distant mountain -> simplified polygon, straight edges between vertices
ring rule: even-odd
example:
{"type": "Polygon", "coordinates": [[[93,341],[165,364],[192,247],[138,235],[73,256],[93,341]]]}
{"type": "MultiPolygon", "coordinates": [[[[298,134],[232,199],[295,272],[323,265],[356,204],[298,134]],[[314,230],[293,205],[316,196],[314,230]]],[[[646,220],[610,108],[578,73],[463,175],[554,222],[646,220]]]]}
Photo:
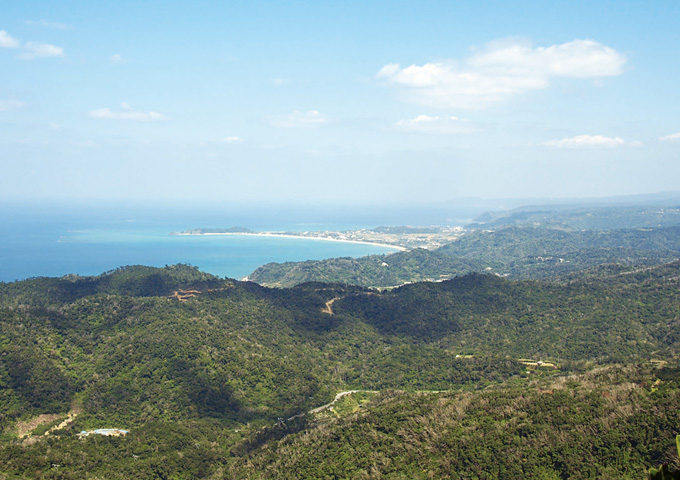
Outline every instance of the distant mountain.
{"type": "Polygon", "coordinates": [[[475,218],[474,222],[465,227],[473,229],[490,229],[513,225],[551,226],[579,230],[605,230],[639,228],[654,228],[680,225],[680,198],[674,203],[667,206],[642,206],[638,205],[626,206],[582,206],[576,207],[568,205],[553,206],[549,205],[533,206],[527,206],[505,211],[495,211],[487,212],[475,218]]]}

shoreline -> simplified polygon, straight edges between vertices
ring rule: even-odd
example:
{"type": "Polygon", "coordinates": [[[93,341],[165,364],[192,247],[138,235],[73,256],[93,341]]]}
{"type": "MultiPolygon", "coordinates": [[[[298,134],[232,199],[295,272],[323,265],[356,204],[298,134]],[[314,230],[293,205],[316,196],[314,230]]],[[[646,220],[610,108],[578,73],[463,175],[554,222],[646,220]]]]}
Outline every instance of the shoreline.
{"type": "Polygon", "coordinates": [[[356,240],[348,240],[332,238],[300,235],[294,235],[279,233],[269,233],[265,232],[251,233],[242,232],[200,233],[185,233],[180,232],[172,234],[179,236],[235,236],[251,236],[270,237],[314,240],[362,244],[376,246],[394,249],[398,251],[407,251],[407,248],[401,246],[375,242],[356,240]]]}

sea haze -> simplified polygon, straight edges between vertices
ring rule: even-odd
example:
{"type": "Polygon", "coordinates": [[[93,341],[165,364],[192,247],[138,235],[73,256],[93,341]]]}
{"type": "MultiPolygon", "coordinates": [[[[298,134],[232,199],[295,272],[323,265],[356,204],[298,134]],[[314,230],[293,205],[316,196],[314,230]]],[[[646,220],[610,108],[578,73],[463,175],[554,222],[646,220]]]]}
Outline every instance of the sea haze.
{"type": "Polygon", "coordinates": [[[394,249],[372,245],[303,239],[235,235],[223,236],[170,236],[169,232],[198,228],[223,228],[241,226],[260,231],[340,230],[376,227],[382,220],[418,220],[417,216],[398,218],[388,211],[367,212],[364,208],[353,213],[348,210],[305,212],[288,209],[192,209],[186,210],[168,209],[98,208],[92,209],[60,207],[5,207],[0,210],[0,280],[5,282],[40,276],[61,276],[71,273],[82,275],[95,275],[121,266],[138,264],[154,266],[188,263],[214,275],[241,279],[263,264],[271,262],[297,261],[347,256],[356,257],[379,253],[393,253],[394,249]]]}

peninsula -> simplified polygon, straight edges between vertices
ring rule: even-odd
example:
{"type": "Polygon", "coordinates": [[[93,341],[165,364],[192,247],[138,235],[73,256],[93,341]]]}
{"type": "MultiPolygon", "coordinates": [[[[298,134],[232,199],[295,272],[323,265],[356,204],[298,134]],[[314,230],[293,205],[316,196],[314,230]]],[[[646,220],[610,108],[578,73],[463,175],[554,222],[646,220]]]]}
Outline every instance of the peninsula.
{"type": "Polygon", "coordinates": [[[170,235],[242,235],[265,236],[292,238],[304,238],[331,241],[361,243],[388,247],[403,251],[417,248],[436,249],[457,239],[465,232],[464,228],[456,226],[452,227],[448,226],[444,227],[382,226],[371,229],[362,229],[339,231],[255,231],[243,227],[217,228],[200,228],[170,233],[170,235]]]}

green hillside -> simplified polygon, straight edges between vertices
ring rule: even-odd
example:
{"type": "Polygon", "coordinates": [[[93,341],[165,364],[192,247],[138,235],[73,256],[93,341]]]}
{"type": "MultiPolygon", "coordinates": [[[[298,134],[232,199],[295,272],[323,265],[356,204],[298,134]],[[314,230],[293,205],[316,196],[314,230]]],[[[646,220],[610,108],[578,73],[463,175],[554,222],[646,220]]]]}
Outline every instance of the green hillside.
{"type": "Polygon", "coordinates": [[[462,236],[460,240],[441,247],[438,252],[463,260],[479,262],[483,267],[514,278],[543,278],[562,275],[607,263],[617,263],[625,265],[652,265],[666,262],[680,256],[680,227],[614,230],[608,231],[587,230],[577,231],[529,226],[510,226],[491,231],[481,230],[462,236]]]}
{"type": "MultiPolygon", "coordinates": [[[[328,413],[297,416],[329,402],[342,390],[379,390],[381,396],[361,401],[371,423],[367,435],[375,428],[389,436],[396,450],[390,460],[379,460],[392,450],[367,442],[377,466],[342,467],[353,455],[340,462],[331,451],[325,460],[350,477],[367,467],[367,478],[378,478],[386,465],[410,465],[405,472],[429,472],[445,456],[461,431],[454,418],[445,420],[455,433],[428,427],[433,434],[418,441],[435,456],[431,466],[396,457],[412,447],[392,431],[409,418],[436,416],[437,406],[457,402],[456,395],[483,395],[482,389],[493,386],[507,400],[537,382],[563,382],[558,375],[586,372],[599,365],[648,364],[652,360],[675,362],[680,336],[680,262],[634,272],[606,269],[593,270],[586,279],[560,284],[537,281],[513,281],[490,275],[471,274],[440,283],[419,283],[384,292],[335,284],[309,283],[290,289],[268,289],[253,283],[219,279],[183,265],[163,268],[127,267],[97,277],[46,279],[0,284],[0,473],[35,478],[196,478],[212,475],[240,476],[244,465],[254,465],[248,476],[271,479],[276,463],[264,459],[275,453],[279,442],[311,441],[330,429],[328,413]],[[116,427],[131,431],[127,436],[78,438],[79,431],[116,427]],[[433,392],[426,402],[416,392],[433,392]],[[449,448],[435,439],[447,435],[449,448]],[[393,389],[412,393],[390,396],[393,389]]],[[[612,472],[639,472],[640,464],[660,464],[664,459],[661,450],[677,429],[671,409],[676,393],[672,387],[661,400],[641,392],[639,412],[656,411],[655,423],[646,420],[637,427],[641,439],[612,472]]],[[[595,398],[567,382],[562,394],[575,399],[574,409],[583,409],[595,398]]],[[[530,454],[537,445],[519,442],[514,449],[527,457],[533,472],[546,457],[530,454]]],[[[515,429],[541,409],[515,416],[510,408],[505,414],[515,429]]],[[[308,457],[307,449],[324,452],[323,445],[310,443],[288,459],[308,457]]],[[[608,467],[608,457],[603,452],[591,454],[594,468],[608,467]]],[[[491,418],[474,409],[468,415],[491,430],[491,418]]],[[[592,447],[587,441],[563,451],[572,455],[592,447]]],[[[652,386],[655,373],[643,368],[644,382],[652,386]]],[[[553,422],[590,422],[586,415],[579,420],[560,417],[553,422]]],[[[346,428],[359,435],[367,427],[360,423],[346,428]]],[[[337,412],[356,410],[339,403],[337,412]]],[[[317,479],[318,470],[300,470],[317,479]]],[[[558,437],[565,449],[571,437],[558,437]]],[[[282,469],[273,475],[287,478],[282,469]]],[[[615,434],[627,438],[627,429],[615,434]]],[[[620,444],[614,451],[628,451],[620,444]]]]}
{"type": "Polygon", "coordinates": [[[480,269],[479,264],[472,260],[458,259],[440,252],[420,249],[386,255],[374,255],[358,258],[335,258],[318,261],[271,263],[261,266],[248,276],[250,280],[267,286],[288,287],[311,281],[338,283],[367,286],[384,287],[400,285],[409,282],[429,280],[440,280],[480,269]]]}
{"type": "Polygon", "coordinates": [[[594,370],[586,374],[520,383],[511,383],[481,391],[438,394],[418,394],[390,391],[372,400],[370,407],[343,418],[333,418],[249,454],[245,462],[234,464],[228,471],[233,478],[257,479],[274,478],[381,478],[418,479],[441,478],[462,479],[475,478],[588,479],[643,479],[654,464],[651,458],[676,459],[674,436],[680,417],[680,391],[677,383],[665,383],[652,392],[648,385],[658,380],[652,367],[617,367],[594,370]]]}
{"type": "Polygon", "coordinates": [[[558,277],[604,264],[617,264],[627,266],[645,266],[662,264],[680,257],[680,227],[602,231],[580,231],[522,225],[468,232],[458,240],[433,251],[420,249],[388,255],[375,255],[354,259],[347,258],[277,264],[273,263],[261,266],[249,276],[250,280],[271,286],[290,286],[309,281],[339,282],[372,287],[385,287],[426,280],[439,280],[470,272],[489,272],[518,279],[558,277]]]}

